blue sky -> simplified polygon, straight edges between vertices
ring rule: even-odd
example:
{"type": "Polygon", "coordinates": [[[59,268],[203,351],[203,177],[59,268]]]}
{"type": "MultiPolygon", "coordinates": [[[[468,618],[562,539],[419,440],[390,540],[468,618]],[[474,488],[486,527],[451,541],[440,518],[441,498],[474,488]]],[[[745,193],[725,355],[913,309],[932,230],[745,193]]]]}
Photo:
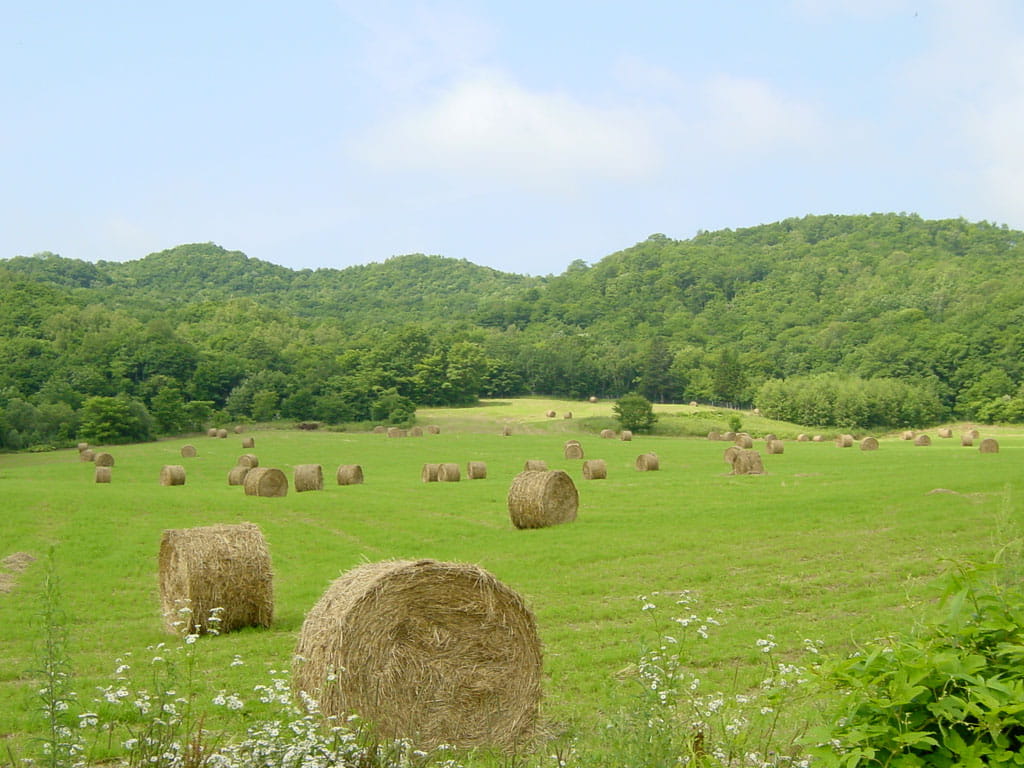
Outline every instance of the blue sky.
{"type": "Polygon", "coordinates": [[[0,10],[0,259],[49,250],[74,259],[124,261],[187,242],[208,242],[292,268],[343,267],[415,252],[453,256],[513,273],[559,274],[576,258],[593,263],[656,232],[684,240],[703,230],[746,227],[810,213],[915,212],[927,218],[962,217],[1024,228],[1024,8],[1020,0],[794,0],[734,2],[474,2],[192,2],[9,0],[0,10]]]}

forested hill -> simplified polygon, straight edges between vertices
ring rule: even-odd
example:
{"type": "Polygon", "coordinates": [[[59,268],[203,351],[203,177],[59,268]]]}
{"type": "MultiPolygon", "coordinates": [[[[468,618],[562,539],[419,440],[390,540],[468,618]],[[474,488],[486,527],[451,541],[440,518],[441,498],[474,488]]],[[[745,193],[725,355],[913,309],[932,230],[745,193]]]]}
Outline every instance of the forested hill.
{"type": "MultiPolygon", "coordinates": [[[[920,418],[1014,418],[1024,373],[1024,267],[1018,230],[961,220],[928,221],[911,214],[875,214],[868,216],[810,216],[746,229],[706,232],[684,242],[657,235],[593,263],[575,262],[560,276],[533,277],[504,273],[462,260],[412,254],[349,269],[291,270],[209,244],[184,245],[128,263],[88,263],[49,254],[0,260],[0,407],[0,444],[18,446],[63,429],[69,436],[88,398],[118,396],[157,418],[156,430],[176,428],[171,406],[202,402],[232,418],[289,418],[334,421],[367,418],[384,393],[423,404],[467,403],[482,395],[544,394],[613,396],[636,388],[654,400],[711,401],[751,404],[760,399],[784,410],[786,399],[764,382],[830,375],[830,392],[882,381],[901,383],[894,395],[920,418]],[[47,419],[60,428],[34,427],[47,419]]],[[[856,412],[838,419],[862,423],[887,417],[856,412]]],[[[911,418],[892,405],[890,422],[911,418]]],[[[819,423],[838,417],[821,411],[819,423]]]]}

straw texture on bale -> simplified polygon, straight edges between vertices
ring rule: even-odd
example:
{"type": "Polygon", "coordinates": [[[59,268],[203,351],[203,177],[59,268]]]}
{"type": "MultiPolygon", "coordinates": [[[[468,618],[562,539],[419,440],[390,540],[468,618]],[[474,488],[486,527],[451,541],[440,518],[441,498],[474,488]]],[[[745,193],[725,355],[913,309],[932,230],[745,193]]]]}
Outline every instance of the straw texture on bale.
{"type": "Polygon", "coordinates": [[[966,447],[972,447],[974,439],[970,434],[965,432],[961,434],[961,446],[966,447]]]}
{"type": "Polygon", "coordinates": [[[228,486],[237,486],[244,485],[245,478],[251,468],[247,466],[239,464],[231,469],[228,474],[228,486]]]}
{"type": "Polygon", "coordinates": [[[438,482],[438,476],[439,464],[435,463],[426,463],[422,465],[421,474],[421,478],[422,482],[438,482]]]}
{"type": "Polygon", "coordinates": [[[93,462],[95,457],[95,452],[89,448],[85,448],[79,452],[80,461],[93,462]]]}
{"type": "Polygon", "coordinates": [[[749,449],[753,447],[753,439],[749,434],[743,433],[738,433],[734,439],[736,445],[744,449],[749,449]]]}
{"type": "Polygon", "coordinates": [[[542,460],[527,460],[524,465],[524,471],[547,471],[548,469],[546,461],[542,460]]]}
{"type": "Polygon", "coordinates": [[[563,451],[565,459],[582,459],[584,456],[584,452],[581,444],[575,440],[565,443],[563,451]]]}
{"type": "Polygon", "coordinates": [[[953,432],[951,428],[946,427],[944,428],[940,428],[937,433],[939,438],[952,438],[953,432]]]}
{"type": "Polygon", "coordinates": [[[255,468],[259,466],[259,462],[258,457],[254,454],[242,454],[237,460],[237,465],[249,468],[255,468]]]}
{"type": "Polygon", "coordinates": [[[766,444],[766,449],[767,453],[776,455],[783,454],[785,447],[783,441],[776,439],[771,439],[766,444]]]}
{"type": "Polygon", "coordinates": [[[386,427],[383,425],[376,425],[372,431],[375,434],[382,434],[386,433],[386,427]]]}
{"type": "Polygon", "coordinates": [[[931,443],[931,438],[926,434],[922,434],[917,436],[914,440],[914,444],[917,446],[929,446],[931,443]]]}
{"type": "Polygon", "coordinates": [[[620,434],[620,439],[623,441],[632,441],[633,433],[629,430],[623,430],[620,434]]]}
{"type": "Polygon", "coordinates": [[[461,479],[461,473],[459,464],[453,462],[439,463],[437,474],[437,480],[440,482],[459,482],[461,479]]]}
{"type": "Polygon", "coordinates": [[[186,481],[186,475],[185,468],[180,465],[165,465],[161,468],[160,475],[160,484],[163,486],[175,486],[184,485],[186,481]]]}
{"type": "Polygon", "coordinates": [[[253,437],[247,436],[241,440],[241,445],[243,449],[255,449],[255,441],[253,437]]]}
{"type": "Polygon", "coordinates": [[[717,441],[721,440],[722,436],[720,432],[714,431],[708,432],[707,438],[708,440],[717,441]]]}
{"type": "Polygon", "coordinates": [[[336,475],[337,485],[350,485],[361,484],[365,481],[361,465],[355,464],[343,464],[338,467],[336,475]]]}
{"type": "Polygon", "coordinates": [[[852,447],[854,442],[853,435],[847,434],[840,434],[836,439],[836,445],[843,448],[852,447]]]}
{"type": "Polygon", "coordinates": [[[605,460],[599,459],[592,459],[583,462],[582,469],[583,477],[588,480],[607,479],[607,466],[605,460]]]}
{"type": "Polygon", "coordinates": [[[180,455],[184,458],[192,458],[197,455],[197,451],[194,446],[189,444],[190,445],[184,445],[180,450],[180,455]]]}
{"type": "Polygon", "coordinates": [[[352,711],[375,726],[378,738],[411,738],[418,747],[429,750],[443,744],[459,748],[492,747],[511,751],[532,740],[541,693],[542,655],[534,618],[520,596],[486,571],[474,565],[427,560],[413,561],[398,560],[361,564],[335,580],[305,618],[295,650],[293,686],[315,698],[323,715],[343,717],[352,711]]]}
{"type": "Polygon", "coordinates": [[[600,437],[606,439],[612,439],[616,436],[614,430],[608,429],[603,429],[600,433],[600,437]]]}
{"type": "Polygon", "coordinates": [[[417,426],[412,428],[408,430],[408,435],[412,437],[421,437],[425,434],[422,428],[417,426]]]}
{"type": "Polygon", "coordinates": [[[94,462],[96,466],[107,467],[113,467],[115,463],[113,455],[107,452],[100,452],[94,454],[94,462]]]}
{"type": "Polygon", "coordinates": [[[736,454],[743,450],[739,446],[733,445],[726,449],[723,454],[724,461],[731,466],[734,462],[736,454]]]}
{"type": "Polygon", "coordinates": [[[279,469],[267,467],[257,467],[249,470],[244,479],[243,487],[246,495],[264,497],[283,497],[287,495],[288,489],[288,480],[284,472],[279,469]]]}
{"type": "Polygon", "coordinates": [[[96,466],[94,472],[94,479],[96,483],[110,483],[112,476],[112,469],[108,466],[96,466]]]}
{"type": "Polygon", "coordinates": [[[427,425],[426,430],[429,434],[435,435],[440,433],[440,427],[436,425],[427,425]]]}
{"type": "Polygon", "coordinates": [[[386,431],[386,437],[398,437],[403,436],[403,430],[397,427],[388,427],[386,431]]]}
{"type": "Polygon", "coordinates": [[[86,442],[79,442],[77,445],[77,449],[79,453],[80,453],[88,448],[89,448],[89,444],[86,442]]]}
{"type": "Polygon", "coordinates": [[[865,437],[860,442],[860,450],[865,451],[871,451],[878,450],[879,446],[878,440],[873,437],[865,437]]]}
{"type": "Polygon", "coordinates": [[[801,442],[805,442],[810,440],[809,436],[805,433],[801,433],[797,436],[796,440],[801,442]]]}
{"type": "Polygon", "coordinates": [[[216,438],[219,431],[215,428],[211,428],[207,430],[207,436],[209,437],[216,438]]]}
{"type": "Polygon", "coordinates": [[[469,461],[467,464],[467,477],[470,479],[485,479],[487,475],[487,470],[486,463],[481,461],[469,461]]]}
{"type": "Polygon", "coordinates": [[[553,410],[548,410],[546,413],[546,417],[550,418],[554,418],[556,416],[556,412],[553,410]]]}
{"type": "Polygon", "coordinates": [[[315,491],[323,490],[323,469],[321,464],[301,464],[294,467],[294,487],[296,492],[315,491]]]}
{"type": "Polygon", "coordinates": [[[641,454],[635,459],[635,468],[639,471],[658,471],[660,467],[658,456],[652,452],[641,454]]]}
{"type": "Polygon", "coordinates": [[[824,440],[824,436],[819,434],[820,435],[814,435],[812,438],[812,442],[823,442],[824,440]]]}
{"type": "Polygon", "coordinates": [[[217,437],[225,440],[228,436],[228,430],[223,428],[217,429],[217,437]]]}
{"type": "Polygon", "coordinates": [[[251,523],[215,525],[188,529],[164,530],[159,555],[159,575],[161,602],[167,630],[177,634],[205,633],[212,610],[219,609],[220,621],[216,628],[220,633],[250,626],[269,627],[273,617],[273,577],[269,550],[259,527],[251,523]],[[174,627],[173,623],[182,620],[186,621],[186,627],[174,627]],[[180,614],[180,608],[189,608],[192,613],[180,614]]]}
{"type": "Polygon", "coordinates": [[[986,454],[999,452],[999,445],[997,440],[993,438],[986,438],[980,442],[979,447],[980,453],[986,454]]]}
{"type": "Polygon", "coordinates": [[[576,519],[578,508],[578,493],[572,479],[562,470],[542,471],[527,470],[515,476],[508,492],[507,503],[512,523],[518,529],[538,528],[571,522],[576,519]]]}
{"type": "Polygon", "coordinates": [[[763,474],[764,472],[761,456],[756,450],[745,449],[741,449],[733,456],[732,469],[732,474],[737,475],[763,474]]]}

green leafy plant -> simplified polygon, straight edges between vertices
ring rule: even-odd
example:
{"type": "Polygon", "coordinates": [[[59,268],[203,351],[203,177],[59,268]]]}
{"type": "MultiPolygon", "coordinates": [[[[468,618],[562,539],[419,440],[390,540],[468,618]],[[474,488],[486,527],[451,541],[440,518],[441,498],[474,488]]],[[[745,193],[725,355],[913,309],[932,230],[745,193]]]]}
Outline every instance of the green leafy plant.
{"type": "Polygon", "coordinates": [[[642,395],[635,393],[630,393],[617,400],[612,409],[622,428],[633,431],[641,432],[649,430],[657,421],[657,416],[653,411],[653,407],[650,401],[642,395]]]}

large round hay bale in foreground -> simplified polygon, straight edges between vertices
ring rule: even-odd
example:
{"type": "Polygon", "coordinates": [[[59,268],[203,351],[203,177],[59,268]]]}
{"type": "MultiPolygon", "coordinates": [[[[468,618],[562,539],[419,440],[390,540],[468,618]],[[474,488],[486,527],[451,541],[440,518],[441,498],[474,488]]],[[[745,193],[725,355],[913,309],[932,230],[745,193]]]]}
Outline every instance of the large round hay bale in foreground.
{"type": "Polygon", "coordinates": [[[542,460],[527,460],[524,465],[524,471],[547,471],[548,469],[546,461],[542,460]]]}
{"type": "Polygon", "coordinates": [[[459,464],[452,462],[447,462],[439,464],[437,474],[437,480],[440,482],[459,482],[461,479],[461,473],[459,464]]]}
{"type": "Polygon", "coordinates": [[[459,749],[492,747],[510,751],[521,747],[533,738],[541,692],[542,654],[534,618],[520,596],[486,571],[472,564],[398,560],[361,564],[335,580],[305,618],[294,653],[293,687],[312,696],[325,716],[338,718],[353,713],[374,725],[378,739],[408,738],[425,750],[445,744],[459,749]]]}
{"type": "Polygon", "coordinates": [[[658,471],[660,466],[658,456],[652,452],[641,454],[636,458],[635,467],[637,471],[658,471]]]}
{"type": "Polygon", "coordinates": [[[251,469],[259,466],[259,462],[258,457],[254,454],[243,454],[237,459],[236,464],[239,466],[243,466],[251,469]]]}
{"type": "Polygon", "coordinates": [[[99,452],[94,455],[94,462],[96,466],[107,467],[113,467],[115,463],[113,455],[107,452],[99,452]]]}
{"type": "Polygon", "coordinates": [[[286,497],[288,490],[288,481],[284,472],[276,468],[264,467],[257,467],[249,470],[245,477],[243,485],[245,494],[250,496],[269,497],[286,497]]]}
{"type": "Polygon", "coordinates": [[[986,438],[979,443],[979,451],[984,454],[997,453],[999,452],[999,445],[997,440],[993,438],[986,438]]]}
{"type": "Polygon", "coordinates": [[[219,608],[219,622],[212,626],[220,633],[250,626],[269,627],[273,617],[273,578],[269,551],[259,527],[251,523],[216,525],[187,529],[164,530],[159,555],[159,575],[161,602],[166,627],[170,632],[181,635],[207,632],[211,627],[208,622],[211,612],[219,608]],[[185,624],[175,626],[180,620],[185,624]]]}
{"type": "Polygon", "coordinates": [[[584,452],[581,444],[577,441],[570,441],[565,444],[563,451],[565,459],[582,459],[584,456],[584,452]]]}
{"type": "Polygon", "coordinates": [[[93,462],[95,457],[95,452],[90,448],[85,448],[79,452],[79,457],[80,461],[87,462],[93,462]]]}
{"type": "Polygon", "coordinates": [[[337,485],[348,485],[363,484],[364,480],[363,471],[361,465],[355,464],[344,464],[339,466],[336,475],[337,485]]]}
{"type": "Polygon", "coordinates": [[[607,475],[607,466],[605,461],[601,459],[592,459],[583,462],[582,468],[583,478],[589,480],[606,479],[607,475]]]}
{"type": "Polygon", "coordinates": [[[228,472],[228,486],[235,486],[244,485],[245,478],[251,468],[251,467],[243,465],[237,465],[228,472]]]}
{"type": "Polygon", "coordinates": [[[323,490],[323,472],[322,465],[318,464],[301,464],[294,467],[294,487],[296,492],[315,491],[323,490]]]}
{"type": "Polygon", "coordinates": [[[180,455],[184,458],[192,458],[196,457],[197,453],[196,448],[192,445],[188,444],[183,446],[180,450],[180,455]]]}
{"type": "Polygon", "coordinates": [[[926,434],[919,434],[914,440],[914,446],[931,446],[931,441],[930,437],[926,434]]]}
{"type": "Polygon", "coordinates": [[[487,475],[487,470],[486,463],[481,461],[469,461],[467,464],[467,475],[469,479],[485,479],[487,475]]]}
{"type": "Polygon", "coordinates": [[[422,465],[421,474],[421,478],[422,482],[438,482],[438,470],[440,465],[436,463],[426,463],[422,465]]]}
{"type": "Polygon", "coordinates": [[[94,472],[94,481],[97,483],[110,483],[112,476],[112,469],[108,466],[96,466],[94,472]]]}
{"type": "Polygon", "coordinates": [[[861,451],[871,451],[878,450],[879,446],[878,440],[873,437],[865,437],[860,442],[859,446],[861,451]]]}
{"type": "Polygon", "coordinates": [[[737,475],[763,474],[764,472],[761,456],[756,450],[745,449],[741,449],[733,456],[732,469],[732,474],[737,475]]]}
{"type": "Polygon", "coordinates": [[[253,437],[247,436],[241,440],[241,445],[243,449],[254,449],[255,445],[255,441],[253,437]]]}
{"type": "Polygon", "coordinates": [[[562,470],[542,471],[525,470],[514,478],[507,496],[507,504],[513,525],[518,529],[538,528],[571,522],[576,519],[578,508],[578,493],[572,479],[562,470]]]}
{"type": "Polygon", "coordinates": [[[165,465],[161,468],[160,475],[160,485],[165,486],[177,486],[184,485],[186,480],[186,475],[185,468],[180,465],[165,465]]]}

